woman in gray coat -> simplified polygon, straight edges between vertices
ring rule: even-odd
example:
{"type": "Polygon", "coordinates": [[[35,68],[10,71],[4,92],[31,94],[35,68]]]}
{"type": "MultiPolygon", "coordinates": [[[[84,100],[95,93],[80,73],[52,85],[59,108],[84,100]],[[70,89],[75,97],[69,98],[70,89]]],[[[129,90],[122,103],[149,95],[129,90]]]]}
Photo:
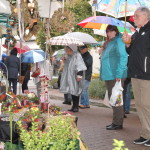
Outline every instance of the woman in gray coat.
{"type": "Polygon", "coordinates": [[[73,102],[73,106],[72,107],[69,111],[78,112],[79,110],[79,97],[82,91],[84,82],[84,78],[85,70],[87,69],[83,60],[82,57],[78,51],[77,53],[77,46],[73,45],[70,45],[65,48],[66,56],[64,59],[64,68],[62,73],[60,87],[60,91],[65,94],[71,94],[73,102]]]}
{"type": "Polygon", "coordinates": [[[20,65],[20,61],[18,57],[17,56],[17,50],[15,47],[12,51],[11,49],[10,56],[6,57],[5,63],[7,67],[8,71],[8,76],[9,86],[11,89],[11,83],[13,86],[13,92],[16,96],[17,92],[17,82],[18,76],[20,65]]]}

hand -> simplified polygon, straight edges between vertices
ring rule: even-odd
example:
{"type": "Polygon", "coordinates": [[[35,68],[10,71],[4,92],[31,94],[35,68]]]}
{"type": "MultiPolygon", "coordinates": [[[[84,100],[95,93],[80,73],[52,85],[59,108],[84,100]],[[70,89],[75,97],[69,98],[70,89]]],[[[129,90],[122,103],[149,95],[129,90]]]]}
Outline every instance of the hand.
{"type": "Polygon", "coordinates": [[[99,50],[99,55],[101,55],[104,49],[102,46],[99,50]]]}
{"type": "Polygon", "coordinates": [[[121,79],[120,78],[116,78],[116,81],[120,81],[121,79]]]}
{"type": "Polygon", "coordinates": [[[77,82],[79,82],[83,79],[81,78],[77,78],[79,77],[76,78],[77,82]]]}
{"type": "Polygon", "coordinates": [[[131,36],[129,36],[127,32],[124,32],[122,38],[123,42],[125,43],[127,47],[129,47],[131,42],[131,36]]]}

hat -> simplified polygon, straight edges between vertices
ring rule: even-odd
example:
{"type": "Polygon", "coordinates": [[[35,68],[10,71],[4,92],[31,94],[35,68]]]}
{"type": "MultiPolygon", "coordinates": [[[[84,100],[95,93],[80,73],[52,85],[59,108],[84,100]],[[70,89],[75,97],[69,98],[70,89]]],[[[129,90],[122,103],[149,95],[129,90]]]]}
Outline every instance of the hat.
{"type": "Polygon", "coordinates": [[[84,45],[79,48],[81,49],[88,48],[87,45],[84,45]]]}
{"type": "Polygon", "coordinates": [[[3,61],[6,56],[7,58],[7,54],[2,54],[2,59],[3,61]]]}
{"type": "Polygon", "coordinates": [[[77,45],[68,45],[68,48],[69,46],[72,51],[77,51],[77,45]]]}

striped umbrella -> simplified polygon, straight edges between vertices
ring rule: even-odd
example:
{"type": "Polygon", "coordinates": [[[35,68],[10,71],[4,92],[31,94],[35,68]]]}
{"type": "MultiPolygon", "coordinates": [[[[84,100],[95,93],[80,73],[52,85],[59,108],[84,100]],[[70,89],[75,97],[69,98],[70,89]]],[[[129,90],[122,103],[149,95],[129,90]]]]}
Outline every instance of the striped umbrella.
{"type": "Polygon", "coordinates": [[[75,45],[79,46],[84,45],[83,42],[82,43],[79,39],[71,37],[64,35],[65,36],[60,36],[54,37],[50,39],[50,41],[51,42],[47,41],[48,44],[55,45],[65,45],[63,46],[71,45],[75,45]]]}

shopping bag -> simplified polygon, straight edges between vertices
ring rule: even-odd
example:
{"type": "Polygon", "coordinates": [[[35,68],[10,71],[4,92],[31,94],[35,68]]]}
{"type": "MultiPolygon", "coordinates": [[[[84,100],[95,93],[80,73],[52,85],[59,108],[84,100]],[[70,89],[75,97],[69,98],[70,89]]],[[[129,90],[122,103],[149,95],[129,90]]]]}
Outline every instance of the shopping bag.
{"type": "Polygon", "coordinates": [[[109,101],[108,92],[108,90],[106,90],[106,91],[103,103],[104,105],[111,108],[109,101]]]}
{"type": "Polygon", "coordinates": [[[18,76],[18,82],[22,84],[23,84],[25,76],[18,76]]]}
{"type": "Polygon", "coordinates": [[[123,89],[121,83],[121,79],[120,81],[116,81],[116,82],[112,90],[112,94],[110,98],[110,102],[109,100],[111,106],[118,107],[119,106],[123,106],[123,89]]]}

